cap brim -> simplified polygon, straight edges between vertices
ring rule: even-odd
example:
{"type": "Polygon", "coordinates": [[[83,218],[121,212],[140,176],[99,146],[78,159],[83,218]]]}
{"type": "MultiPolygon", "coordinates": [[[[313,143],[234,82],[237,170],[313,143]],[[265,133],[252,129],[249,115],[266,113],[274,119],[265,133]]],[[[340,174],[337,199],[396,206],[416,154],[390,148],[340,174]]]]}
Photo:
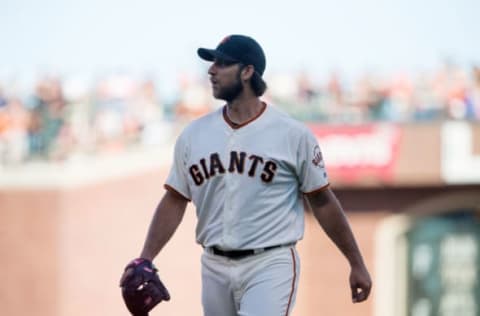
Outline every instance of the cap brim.
{"type": "Polygon", "coordinates": [[[233,62],[237,60],[225,54],[214,49],[199,48],[197,51],[198,56],[204,60],[209,61],[213,61],[216,59],[220,59],[233,62]]]}

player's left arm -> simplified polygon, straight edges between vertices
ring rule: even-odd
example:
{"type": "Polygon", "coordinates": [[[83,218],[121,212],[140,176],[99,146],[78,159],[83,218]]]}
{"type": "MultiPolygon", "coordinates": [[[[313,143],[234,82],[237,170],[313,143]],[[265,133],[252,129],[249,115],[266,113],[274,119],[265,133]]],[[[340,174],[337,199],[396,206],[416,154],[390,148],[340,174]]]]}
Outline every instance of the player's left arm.
{"type": "Polygon", "coordinates": [[[361,302],[367,299],[371,290],[372,282],[368,271],[346,216],[342,207],[331,188],[327,188],[305,195],[308,203],[317,221],[329,237],[344,255],[347,259],[351,267],[351,271],[349,280],[352,293],[352,300],[354,303],[361,302]]]}

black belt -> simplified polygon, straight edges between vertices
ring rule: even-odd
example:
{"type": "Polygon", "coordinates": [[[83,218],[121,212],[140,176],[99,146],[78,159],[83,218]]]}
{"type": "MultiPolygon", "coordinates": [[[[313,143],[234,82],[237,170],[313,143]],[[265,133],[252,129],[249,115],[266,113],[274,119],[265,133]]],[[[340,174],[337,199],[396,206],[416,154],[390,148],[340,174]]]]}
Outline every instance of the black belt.
{"type": "Polygon", "coordinates": [[[231,259],[238,259],[252,255],[262,253],[269,250],[282,247],[288,245],[274,245],[276,246],[271,246],[263,248],[254,249],[238,250],[224,250],[217,248],[219,247],[214,246],[209,249],[211,249],[213,254],[222,256],[227,257],[231,259]]]}

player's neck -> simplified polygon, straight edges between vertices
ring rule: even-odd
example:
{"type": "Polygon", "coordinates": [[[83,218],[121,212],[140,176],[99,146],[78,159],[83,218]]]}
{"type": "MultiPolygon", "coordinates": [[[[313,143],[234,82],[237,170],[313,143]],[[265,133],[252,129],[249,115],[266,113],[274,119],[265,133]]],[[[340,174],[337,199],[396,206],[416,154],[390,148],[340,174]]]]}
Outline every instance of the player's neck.
{"type": "Polygon", "coordinates": [[[227,115],[230,120],[235,123],[241,124],[252,119],[260,114],[266,105],[257,97],[249,98],[237,98],[231,102],[227,103],[227,115]]]}

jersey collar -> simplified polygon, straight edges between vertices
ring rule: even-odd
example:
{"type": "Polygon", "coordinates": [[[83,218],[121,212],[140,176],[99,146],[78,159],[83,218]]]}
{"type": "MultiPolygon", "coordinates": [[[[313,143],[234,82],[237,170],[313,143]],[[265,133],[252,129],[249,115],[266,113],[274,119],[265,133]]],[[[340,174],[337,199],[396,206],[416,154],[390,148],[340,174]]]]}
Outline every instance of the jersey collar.
{"type": "Polygon", "coordinates": [[[227,114],[227,106],[225,105],[222,110],[223,113],[223,117],[227,124],[233,129],[238,129],[245,126],[254,121],[262,115],[265,111],[267,107],[267,104],[264,102],[262,102],[263,106],[261,110],[257,115],[250,119],[242,123],[238,124],[230,120],[230,119],[227,114]]]}

